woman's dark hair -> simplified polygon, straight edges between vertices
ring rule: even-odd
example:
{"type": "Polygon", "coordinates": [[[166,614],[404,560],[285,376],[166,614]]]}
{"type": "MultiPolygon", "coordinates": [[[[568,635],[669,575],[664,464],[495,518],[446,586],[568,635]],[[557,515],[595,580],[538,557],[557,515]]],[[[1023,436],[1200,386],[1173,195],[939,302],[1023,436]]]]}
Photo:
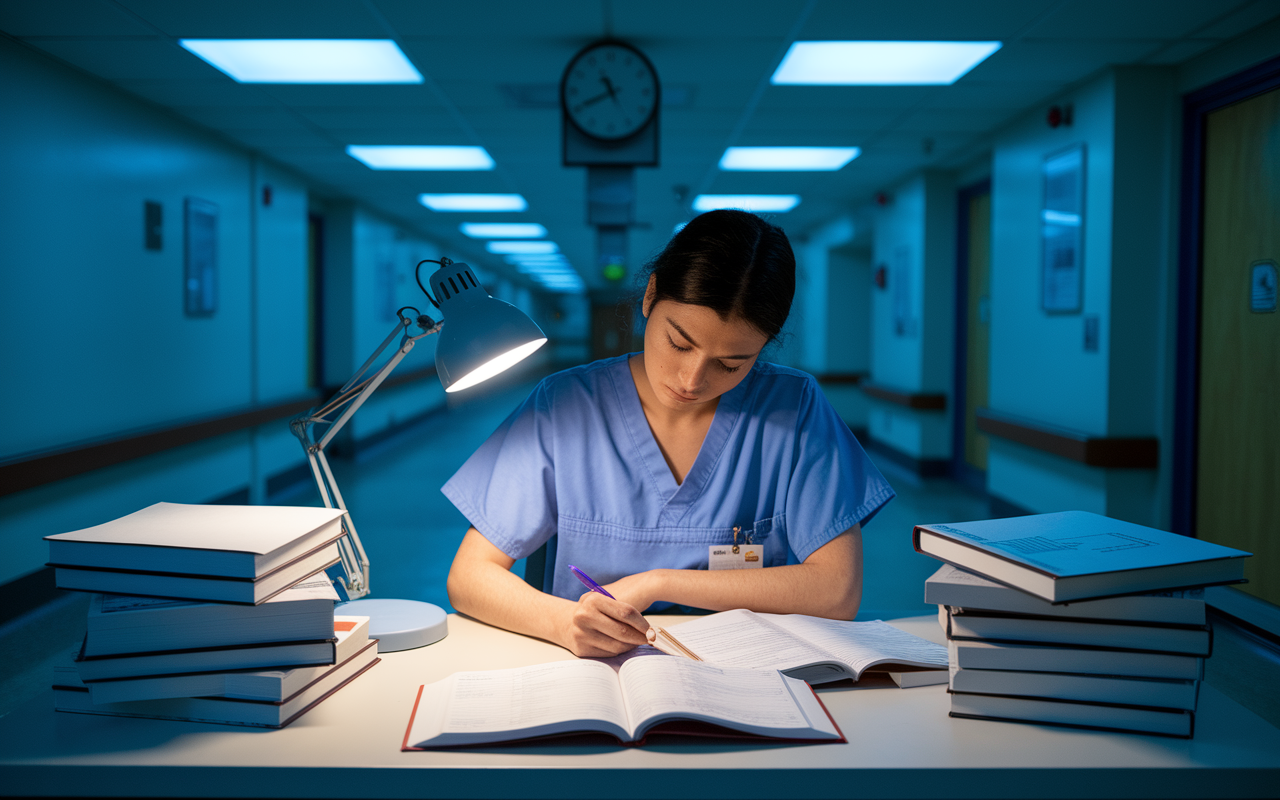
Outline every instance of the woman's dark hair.
{"type": "Polygon", "coordinates": [[[668,300],[711,308],[723,319],[738,316],[773,341],[779,334],[788,316],[795,291],[795,258],[788,239],[780,228],[751,213],[737,210],[715,210],[697,216],[673,237],[660,254],[646,266],[646,276],[652,276],[656,294],[652,302],[668,300]]]}

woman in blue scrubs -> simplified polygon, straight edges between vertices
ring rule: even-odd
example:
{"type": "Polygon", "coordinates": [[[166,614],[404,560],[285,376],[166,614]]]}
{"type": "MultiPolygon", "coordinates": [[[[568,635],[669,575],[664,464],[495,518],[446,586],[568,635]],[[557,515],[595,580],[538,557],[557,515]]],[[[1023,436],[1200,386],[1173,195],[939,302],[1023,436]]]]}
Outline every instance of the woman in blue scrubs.
{"type": "Polygon", "coordinates": [[[447,585],[455,609],[487,623],[557,643],[581,656],[610,656],[644,643],[649,626],[640,613],[676,605],[715,610],[736,608],[852,619],[861,597],[861,527],[894,495],[809,374],[759,360],[762,349],[777,337],[788,315],[795,287],[795,260],[784,232],[754,215],[739,211],[712,211],[693,219],[652,263],[642,309],[646,322],[643,352],[576,367],[547,377],[442,489],[472,524],[455,557],[447,585]],[[509,569],[554,536],[555,554],[546,593],[533,588],[509,569]],[[709,550],[733,545],[735,541],[764,546],[761,568],[709,569],[709,550]],[[579,566],[617,599],[584,590],[567,565],[579,566]]]}

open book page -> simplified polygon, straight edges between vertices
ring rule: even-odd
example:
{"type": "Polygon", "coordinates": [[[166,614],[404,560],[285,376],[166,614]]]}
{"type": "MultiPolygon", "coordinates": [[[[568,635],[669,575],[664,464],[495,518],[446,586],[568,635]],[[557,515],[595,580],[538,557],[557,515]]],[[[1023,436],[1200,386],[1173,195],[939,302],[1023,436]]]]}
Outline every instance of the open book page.
{"type": "Polygon", "coordinates": [[[786,678],[776,671],[718,667],[681,658],[667,656],[660,658],[640,658],[626,661],[619,673],[628,710],[635,729],[634,738],[640,738],[646,730],[668,719],[700,720],[754,734],[793,737],[803,733],[806,738],[840,738],[838,732],[809,689],[802,682],[786,678]]]}
{"type": "Polygon", "coordinates": [[[879,621],[854,622],[834,620],[802,615],[785,615],[761,614],[759,616],[789,631],[828,652],[849,666],[858,678],[869,667],[885,664],[944,669],[948,667],[948,656],[946,648],[879,621]]]}
{"type": "Polygon", "coordinates": [[[768,619],[769,615],[759,615],[746,609],[736,609],[699,618],[673,626],[669,630],[682,643],[705,661],[716,665],[785,670],[835,660],[834,655],[784,629],[768,619]]]}
{"type": "Polygon", "coordinates": [[[601,731],[625,741],[631,738],[624,702],[614,669],[599,662],[574,660],[506,670],[460,672],[424,688],[406,740],[412,746],[449,746],[513,740],[573,731],[601,731]]]}

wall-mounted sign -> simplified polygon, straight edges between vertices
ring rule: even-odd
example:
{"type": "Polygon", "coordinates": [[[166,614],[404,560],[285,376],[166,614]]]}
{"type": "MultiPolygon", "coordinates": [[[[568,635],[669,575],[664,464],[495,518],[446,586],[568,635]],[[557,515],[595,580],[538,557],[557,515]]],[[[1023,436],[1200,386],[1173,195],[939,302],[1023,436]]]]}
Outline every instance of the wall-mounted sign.
{"type": "Polygon", "coordinates": [[[1042,309],[1052,313],[1075,313],[1082,310],[1082,293],[1085,149],[1083,143],[1045,158],[1042,170],[1044,198],[1041,213],[1042,251],[1042,309]]]}
{"type": "Polygon", "coordinates": [[[1278,276],[1276,263],[1270,260],[1254,262],[1251,267],[1250,300],[1250,312],[1255,313],[1274,313],[1277,309],[1277,288],[1278,276]]]}

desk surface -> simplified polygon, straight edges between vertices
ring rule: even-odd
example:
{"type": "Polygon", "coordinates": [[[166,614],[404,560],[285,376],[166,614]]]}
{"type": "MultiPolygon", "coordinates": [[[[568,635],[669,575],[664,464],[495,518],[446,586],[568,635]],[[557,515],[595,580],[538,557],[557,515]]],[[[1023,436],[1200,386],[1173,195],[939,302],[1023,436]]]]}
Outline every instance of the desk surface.
{"type": "MultiPolygon", "coordinates": [[[[381,663],[284,730],[274,731],[202,724],[55,713],[48,693],[0,720],[0,773],[4,795],[54,796],[429,797],[477,798],[560,797],[674,798],[847,797],[1049,797],[1273,797],[1280,782],[1280,731],[1208,686],[1203,687],[1194,740],[1181,740],[949,718],[944,685],[903,690],[876,676],[820,690],[822,697],[848,738],[848,744],[800,745],[689,742],[641,748],[545,744],[475,750],[401,753],[400,748],[416,687],[456,671],[519,666],[571,658],[563,649],[452,615],[449,637],[434,646],[384,656],[381,663]]],[[[939,642],[942,638],[934,617],[893,621],[897,626],[939,642]]]]}

